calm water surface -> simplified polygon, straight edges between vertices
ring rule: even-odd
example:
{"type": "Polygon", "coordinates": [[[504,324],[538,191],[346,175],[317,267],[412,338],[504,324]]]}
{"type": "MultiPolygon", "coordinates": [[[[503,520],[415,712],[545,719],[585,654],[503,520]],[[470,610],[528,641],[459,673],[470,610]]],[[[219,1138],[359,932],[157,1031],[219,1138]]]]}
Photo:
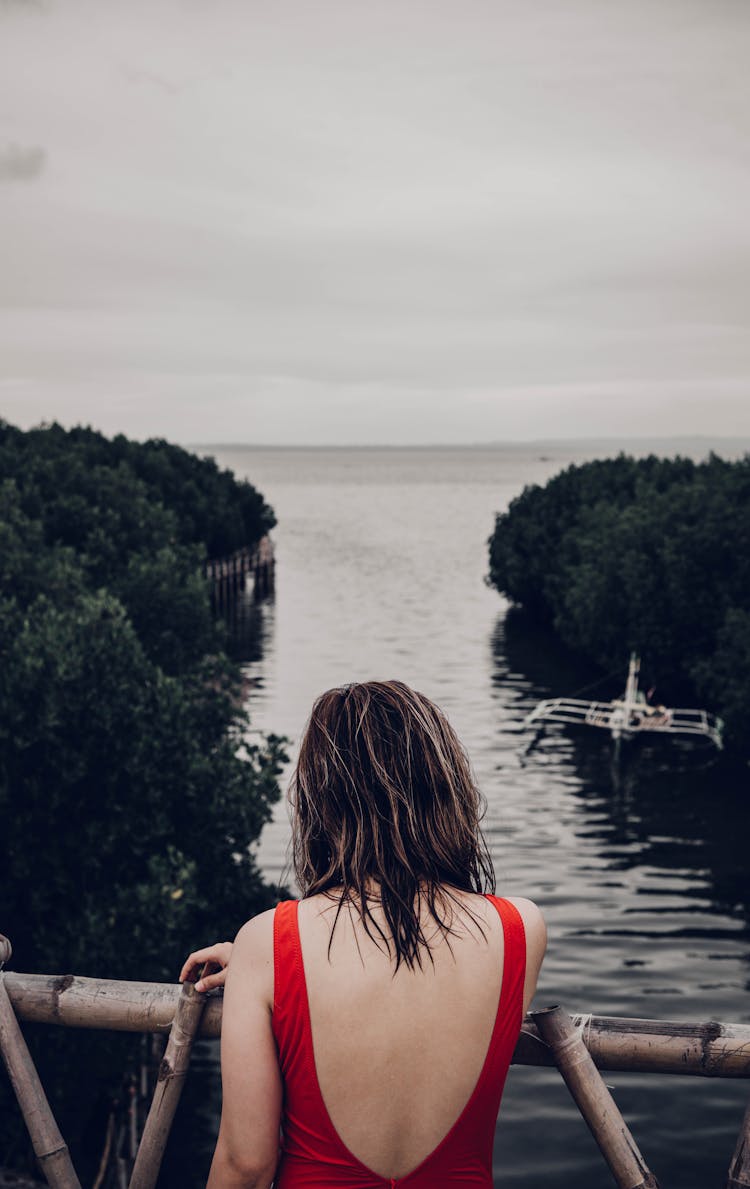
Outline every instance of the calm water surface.
{"type": "MultiPolygon", "coordinates": [[[[560,1002],[573,1012],[684,1019],[749,1021],[750,891],[746,877],[747,789],[745,778],[671,741],[630,749],[617,769],[605,736],[550,734],[524,763],[519,757],[523,717],[541,697],[575,691],[591,678],[548,640],[530,630],[484,582],[492,520],[528,482],[543,482],[563,466],[587,456],[585,445],[539,454],[532,449],[420,450],[216,450],[217,461],[256,484],[276,511],[277,587],[275,601],[261,608],[262,656],[245,664],[254,728],[299,737],[314,697],[326,687],[357,679],[399,677],[423,691],[445,709],[468,749],[488,803],[486,828],[502,894],[528,895],[541,903],[551,935],[536,1005],[560,1002]]],[[[648,1161],[664,1186],[723,1186],[750,1084],[619,1074],[607,1077],[648,1161]]],[[[500,1118],[495,1158],[497,1184],[522,1189],[534,1187],[593,1189],[609,1183],[607,1169],[555,1072],[512,1068],[500,1118]]],[[[287,878],[288,817],[282,803],[260,841],[259,859],[269,879],[287,878]]],[[[601,694],[616,694],[623,681],[615,679],[601,694]]]]}

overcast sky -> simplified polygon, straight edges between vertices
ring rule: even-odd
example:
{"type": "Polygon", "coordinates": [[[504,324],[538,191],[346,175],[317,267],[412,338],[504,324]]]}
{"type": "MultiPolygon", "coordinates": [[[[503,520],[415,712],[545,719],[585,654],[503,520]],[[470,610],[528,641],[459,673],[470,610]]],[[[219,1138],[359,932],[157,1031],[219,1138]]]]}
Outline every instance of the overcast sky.
{"type": "Polygon", "coordinates": [[[750,5],[744,0],[220,0],[107,4],[99,0],[0,0],[0,415],[24,427],[45,419],[191,442],[465,442],[581,435],[750,434],[750,5]]]}

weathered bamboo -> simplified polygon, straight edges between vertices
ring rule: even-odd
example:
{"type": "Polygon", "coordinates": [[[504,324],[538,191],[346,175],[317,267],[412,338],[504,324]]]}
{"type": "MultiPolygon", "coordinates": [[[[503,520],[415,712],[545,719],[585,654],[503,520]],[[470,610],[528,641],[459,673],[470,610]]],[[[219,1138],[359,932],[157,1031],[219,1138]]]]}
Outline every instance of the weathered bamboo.
{"type": "Polygon", "coordinates": [[[67,1148],[48,1103],[32,1059],[22,1034],[5,985],[5,977],[2,967],[12,954],[10,942],[0,934],[0,1052],[31,1139],[36,1158],[48,1184],[57,1189],[80,1189],[80,1183],[73,1168],[67,1148]]]}
{"type": "MultiPolygon", "coordinates": [[[[613,1072],[634,1071],[728,1078],[750,1078],[750,1025],[710,1022],[659,1021],[600,1016],[586,1017],[585,1042],[598,1068],[613,1072]]],[[[5,977],[8,993],[18,1018],[29,1022],[133,1032],[168,1033],[180,996],[180,985],[91,979],[77,976],[32,975],[7,972],[5,977]]],[[[548,1066],[555,1064],[535,1025],[533,1013],[527,1017],[514,1054],[514,1064],[548,1066]]],[[[209,995],[198,1034],[203,1037],[219,1037],[221,1029],[222,998],[209,995]]]]}
{"type": "Polygon", "coordinates": [[[562,1008],[555,1007],[532,1014],[543,1040],[549,1045],[561,1074],[596,1141],[611,1171],[619,1189],[658,1189],[658,1183],[647,1167],[633,1138],[583,1041],[581,1032],[562,1008]]]}
{"type": "Polygon", "coordinates": [[[741,1127],[726,1184],[726,1189],[748,1189],[750,1185],[750,1106],[747,1107],[741,1127]]]}
{"type": "Polygon", "coordinates": [[[665,1021],[621,1017],[573,1016],[576,1027],[584,1018],[586,1043],[597,1067],[613,1071],[687,1073],[710,1077],[750,1077],[750,1026],[712,1021],[701,1022],[665,1021]]]}
{"type": "MultiPolygon", "coordinates": [[[[172,1023],[180,996],[180,985],[96,979],[69,975],[62,976],[32,975],[8,972],[6,976],[8,992],[18,1018],[29,1022],[59,1024],[69,1027],[133,1032],[168,1033],[172,1023]]],[[[200,1034],[206,1036],[219,1036],[221,1027],[221,999],[213,998],[207,1003],[200,1034]]]]}
{"type": "Polygon", "coordinates": [[[194,1040],[198,1032],[206,1001],[205,994],[197,992],[191,982],[186,981],[182,986],[163,1059],[160,1066],[157,1083],[138,1149],[130,1182],[130,1189],[152,1189],[157,1180],[172,1123],[187,1073],[194,1040]]]}

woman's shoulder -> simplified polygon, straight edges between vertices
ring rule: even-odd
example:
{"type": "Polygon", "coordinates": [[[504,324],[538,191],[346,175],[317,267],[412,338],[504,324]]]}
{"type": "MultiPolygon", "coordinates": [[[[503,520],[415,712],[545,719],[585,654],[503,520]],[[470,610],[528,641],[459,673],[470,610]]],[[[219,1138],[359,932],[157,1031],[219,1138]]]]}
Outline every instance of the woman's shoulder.
{"type": "Polygon", "coordinates": [[[275,909],[269,909],[249,918],[241,927],[236,936],[234,944],[244,949],[255,949],[263,944],[269,939],[273,940],[273,933],[275,909]]]}
{"type": "MultiPolygon", "coordinates": [[[[527,897],[495,894],[491,898],[497,901],[507,901],[516,909],[522,920],[527,943],[527,949],[540,950],[542,955],[546,947],[547,935],[546,924],[542,911],[536,903],[527,897]]],[[[489,903],[490,896],[477,893],[464,892],[451,887],[450,892],[453,897],[460,900],[471,913],[480,915],[480,919],[487,920],[495,914],[489,903]]]]}
{"type": "MultiPolygon", "coordinates": [[[[540,908],[534,901],[526,897],[496,893],[492,895],[491,899],[509,902],[518,912],[522,919],[527,932],[530,930],[536,932],[546,929],[544,917],[540,908]]],[[[491,897],[485,894],[460,892],[459,896],[467,906],[476,909],[487,902],[491,897]]],[[[452,894],[458,889],[451,889],[452,894]]]]}
{"type": "Polygon", "coordinates": [[[526,960],[529,967],[534,968],[538,971],[544,957],[547,945],[547,931],[546,924],[542,911],[534,901],[525,897],[510,896],[506,898],[517,910],[523,922],[526,941],[526,960]]]}
{"type": "Polygon", "coordinates": [[[260,913],[246,921],[238,931],[232,948],[231,966],[235,981],[241,980],[248,988],[252,985],[265,998],[273,998],[274,939],[274,922],[275,908],[260,913]]]}
{"type": "Polygon", "coordinates": [[[527,931],[530,928],[535,931],[542,929],[546,931],[546,926],[544,917],[542,911],[538,905],[529,898],[517,896],[507,896],[503,898],[509,901],[517,910],[521,916],[527,931]]]}

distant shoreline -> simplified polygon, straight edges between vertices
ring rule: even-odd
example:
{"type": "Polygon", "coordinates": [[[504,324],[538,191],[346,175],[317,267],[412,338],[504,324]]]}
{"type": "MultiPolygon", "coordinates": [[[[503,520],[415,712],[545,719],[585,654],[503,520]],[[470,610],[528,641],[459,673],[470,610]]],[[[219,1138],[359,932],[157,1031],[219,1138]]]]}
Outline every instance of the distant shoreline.
{"type": "Polygon", "coordinates": [[[634,451],[678,453],[682,450],[699,450],[720,452],[725,449],[739,455],[750,452],[750,436],[729,436],[683,435],[672,437],[605,437],[587,437],[544,439],[518,439],[503,441],[452,443],[307,443],[189,442],[185,448],[190,450],[243,451],[278,451],[421,452],[490,451],[498,450],[519,451],[537,450],[569,453],[577,448],[588,451],[598,449],[627,453],[634,451]]]}

